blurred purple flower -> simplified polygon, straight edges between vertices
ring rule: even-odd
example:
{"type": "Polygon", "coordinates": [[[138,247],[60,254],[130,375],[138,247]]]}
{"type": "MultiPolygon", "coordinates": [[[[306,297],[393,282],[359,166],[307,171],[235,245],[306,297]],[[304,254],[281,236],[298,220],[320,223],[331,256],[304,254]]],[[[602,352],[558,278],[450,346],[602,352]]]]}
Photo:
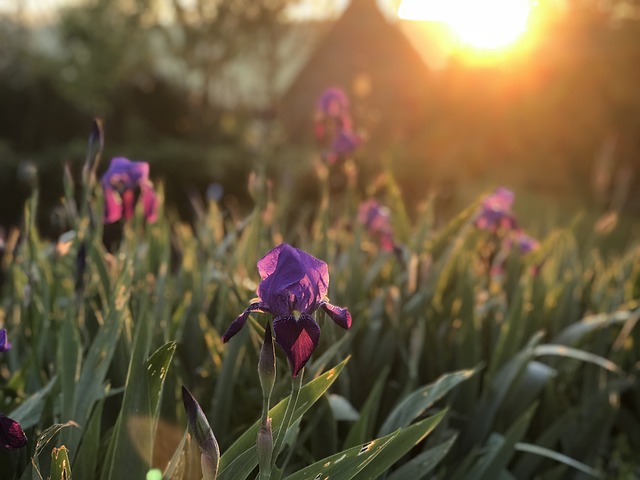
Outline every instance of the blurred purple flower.
{"type": "Polygon", "coordinates": [[[26,445],[27,439],[22,428],[18,422],[0,413],[0,447],[7,449],[17,449],[26,445]]]}
{"type": "Polygon", "coordinates": [[[149,179],[149,164],[145,162],[133,162],[123,157],[112,158],[109,168],[102,177],[102,183],[105,201],[105,212],[104,223],[114,223],[123,217],[128,220],[133,217],[137,193],[144,206],[144,214],[148,222],[154,222],[157,218],[157,212],[158,202],[153,185],[149,179]]]}
{"type": "Polygon", "coordinates": [[[513,192],[503,187],[499,187],[495,192],[484,199],[480,207],[480,211],[475,220],[475,225],[479,228],[485,230],[494,230],[502,229],[511,230],[517,228],[517,222],[511,212],[511,208],[514,200],[514,196],[513,192]]]}
{"type": "Polygon", "coordinates": [[[347,309],[335,306],[329,303],[326,297],[329,280],[328,268],[326,263],[301,250],[282,243],[266,254],[257,264],[261,280],[257,290],[259,298],[234,320],[222,337],[224,343],[239,332],[246,322],[248,315],[253,312],[270,313],[273,317],[273,328],[276,342],[288,358],[294,378],[300,372],[311,356],[319,341],[320,329],[312,315],[321,306],[332,320],[345,329],[349,329],[352,321],[351,316],[347,309]]]}
{"type": "Polygon", "coordinates": [[[315,135],[317,140],[321,142],[330,141],[333,137],[337,137],[342,131],[352,132],[352,122],[349,111],[349,103],[348,98],[342,89],[336,87],[332,87],[325,90],[318,99],[315,120],[315,135]]]}
{"type": "Polygon", "coordinates": [[[521,254],[526,254],[539,248],[539,242],[535,239],[526,234],[522,230],[518,230],[515,234],[515,242],[521,254]]]}
{"type": "Polygon", "coordinates": [[[370,233],[378,237],[381,248],[385,251],[394,251],[394,242],[390,218],[390,212],[388,208],[379,204],[375,199],[370,199],[361,203],[359,207],[358,217],[360,221],[370,233]]]}
{"type": "Polygon", "coordinates": [[[7,330],[5,329],[0,329],[0,352],[6,352],[11,349],[12,346],[9,342],[7,336],[7,330]]]}
{"type": "Polygon", "coordinates": [[[224,194],[224,187],[222,184],[213,182],[209,184],[206,191],[206,196],[208,201],[220,202],[224,194]]]}
{"type": "Polygon", "coordinates": [[[320,96],[317,104],[318,114],[324,116],[332,118],[339,118],[348,113],[349,105],[348,97],[343,90],[337,87],[329,87],[320,96]]]}
{"type": "Polygon", "coordinates": [[[334,139],[330,151],[324,154],[324,159],[331,165],[338,163],[344,159],[358,148],[362,140],[357,134],[346,130],[341,130],[334,139]]]}

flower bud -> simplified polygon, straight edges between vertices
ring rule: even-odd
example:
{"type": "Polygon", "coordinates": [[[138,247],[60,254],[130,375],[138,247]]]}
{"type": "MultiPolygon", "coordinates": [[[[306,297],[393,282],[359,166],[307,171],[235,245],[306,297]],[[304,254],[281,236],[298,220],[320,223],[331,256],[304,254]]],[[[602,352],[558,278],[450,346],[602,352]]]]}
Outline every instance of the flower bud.
{"type": "Polygon", "coordinates": [[[94,175],[97,170],[98,166],[104,146],[104,132],[103,123],[100,118],[97,117],[93,119],[91,131],[88,140],[87,155],[83,171],[85,182],[87,182],[90,174],[94,175]]]}
{"type": "Polygon", "coordinates": [[[195,440],[201,451],[201,462],[204,480],[215,480],[217,473],[220,456],[219,446],[211,428],[199,404],[183,385],[182,390],[183,401],[188,420],[188,428],[190,433],[195,440]]]}
{"type": "Polygon", "coordinates": [[[259,464],[260,472],[263,472],[268,475],[271,467],[271,460],[273,452],[273,440],[271,424],[271,418],[267,417],[261,424],[257,436],[257,453],[259,464]]]}
{"type": "Polygon", "coordinates": [[[219,458],[215,458],[208,454],[204,452],[201,455],[201,465],[203,477],[203,480],[215,480],[217,476],[218,462],[219,458]]]}
{"type": "Polygon", "coordinates": [[[270,325],[268,322],[265,329],[265,335],[263,344],[261,350],[258,366],[259,377],[264,397],[268,399],[271,395],[274,386],[276,373],[275,368],[276,363],[274,345],[270,325]]]}

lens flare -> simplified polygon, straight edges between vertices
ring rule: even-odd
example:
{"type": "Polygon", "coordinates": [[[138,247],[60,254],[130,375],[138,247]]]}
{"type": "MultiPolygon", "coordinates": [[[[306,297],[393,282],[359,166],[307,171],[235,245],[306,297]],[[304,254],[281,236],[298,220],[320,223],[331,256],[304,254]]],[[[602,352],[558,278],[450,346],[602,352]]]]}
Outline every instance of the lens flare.
{"type": "Polygon", "coordinates": [[[482,50],[493,50],[507,47],[515,42],[526,32],[532,5],[530,0],[421,0],[403,0],[398,10],[398,16],[403,19],[437,22],[445,23],[452,29],[460,44],[482,50]]]}

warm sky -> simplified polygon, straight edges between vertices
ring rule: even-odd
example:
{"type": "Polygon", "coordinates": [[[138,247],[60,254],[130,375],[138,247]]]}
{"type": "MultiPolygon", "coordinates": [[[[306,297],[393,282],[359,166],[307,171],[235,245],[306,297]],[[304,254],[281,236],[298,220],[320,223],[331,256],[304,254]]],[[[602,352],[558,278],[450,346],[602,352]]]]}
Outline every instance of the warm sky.
{"type": "MultiPolygon", "coordinates": [[[[526,31],[530,9],[536,4],[536,0],[376,0],[381,10],[392,18],[401,4],[398,13],[402,18],[412,20],[424,20],[428,22],[403,22],[403,28],[424,56],[433,58],[434,68],[447,58],[452,49],[469,48],[472,56],[482,59],[490,59],[494,54],[500,56],[502,51],[516,45],[526,31]]],[[[48,22],[55,21],[56,8],[65,5],[73,5],[87,0],[0,0],[0,11],[10,15],[18,13],[22,6],[24,17],[37,22],[48,22]]],[[[301,19],[328,16],[337,16],[348,4],[350,0],[298,0],[291,8],[291,17],[301,19]]],[[[182,0],[184,4],[195,0],[182,0]]]]}
{"type": "MultiPolygon", "coordinates": [[[[36,17],[45,19],[53,14],[56,8],[62,5],[67,5],[79,2],[83,0],[0,0],[0,12],[14,13],[21,6],[36,17]]],[[[312,16],[321,16],[328,11],[340,12],[347,4],[349,0],[299,0],[299,4],[293,9],[294,15],[302,18],[312,16]]],[[[377,0],[383,10],[392,11],[392,5],[395,0],[377,0]]]]}

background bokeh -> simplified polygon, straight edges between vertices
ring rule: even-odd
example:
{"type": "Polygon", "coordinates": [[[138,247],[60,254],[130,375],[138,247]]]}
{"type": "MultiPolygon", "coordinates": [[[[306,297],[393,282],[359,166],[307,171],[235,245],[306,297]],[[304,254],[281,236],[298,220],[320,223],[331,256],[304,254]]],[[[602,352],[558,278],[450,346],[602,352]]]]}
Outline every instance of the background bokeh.
{"type": "Polygon", "coordinates": [[[311,209],[319,196],[312,164],[319,152],[311,134],[316,97],[326,86],[339,85],[352,97],[354,122],[366,140],[357,157],[361,188],[366,190],[383,166],[390,166],[409,205],[416,205],[429,194],[439,195],[443,219],[486,190],[504,183],[519,193],[519,210],[541,234],[558,224],[566,224],[579,212],[594,220],[611,208],[622,216],[617,234],[623,242],[638,231],[634,221],[640,209],[640,89],[640,19],[637,1],[541,0],[530,20],[530,33],[514,49],[483,58],[462,48],[444,49],[440,26],[434,23],[401,21],[392,16],[394,4],[362,0],[345,3],[316,2],[313,15],[292,0],[222,0],[215,2],[91,0],[56,4],[56,9],[3,8],[0,23],[0,225],[18,224],[24,198],[29,194],[31,166],[36,168],[41,191],[40,225],[44,232],[56,236],[67,227],[56,224],[55,210],[62,194],[61,171],[66,163],[78,174],[84,155],[87,134],[92,117],[103,117],[107,141],[105,157],[120,155],[150,162],[153,179],[164,180],[168,201],[184,218],[191,218],[189,195],[204,192],[212,182],[223,184],[227,203],[241,209],[250,203],[246,182],[250,171],[263,169],[311,209]]]}

